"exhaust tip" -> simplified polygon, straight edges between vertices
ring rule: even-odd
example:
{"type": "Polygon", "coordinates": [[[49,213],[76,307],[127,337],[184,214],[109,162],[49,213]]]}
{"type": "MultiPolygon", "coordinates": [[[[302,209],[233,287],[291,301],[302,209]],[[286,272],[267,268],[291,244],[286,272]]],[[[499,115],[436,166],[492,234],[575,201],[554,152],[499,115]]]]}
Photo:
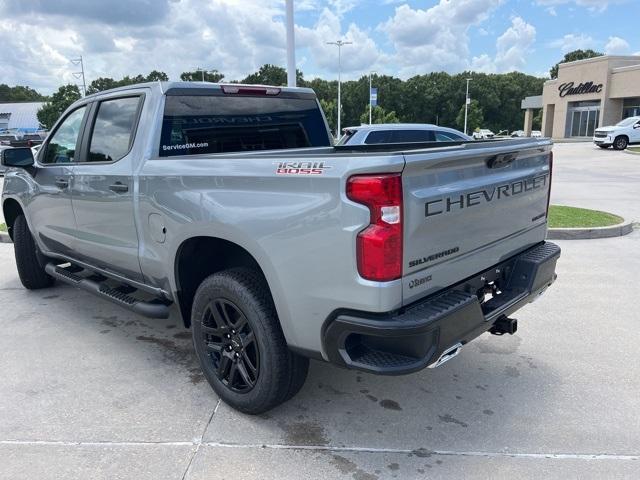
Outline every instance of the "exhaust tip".
{"type": "Polygon", "coordinates": [[[462,347],[462,343],[458,342],[444,351],[440,356],[437,361],[432,364],[427,367],[429,368],[436,368],[458,355],[462,347]]]}

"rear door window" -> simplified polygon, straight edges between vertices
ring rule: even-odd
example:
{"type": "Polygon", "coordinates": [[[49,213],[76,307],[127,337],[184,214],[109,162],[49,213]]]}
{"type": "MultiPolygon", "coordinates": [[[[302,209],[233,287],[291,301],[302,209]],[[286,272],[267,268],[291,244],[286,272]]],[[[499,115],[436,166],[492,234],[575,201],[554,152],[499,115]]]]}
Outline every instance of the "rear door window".
{"type": "Polygon", "coordinates": [[[436,141],[442,141],[446,142],[451,141],[461,141],[465,140],[464,138],[459,135],[455,134],[451,132],[437,131],[435,131],[435,135],[436,141]]]}
{"type": "Polygon", "coordinates": [[[365,141],[365,144],[380,144],[391,143],[393,142],[392,137],[392,132],[389,130],[377,130],[369,133],[365,141]]]}
{"type": "Polygon", "coordinates": [[[141,96],[135,96],[102,101],[99,105],[91,137],[87,162],[111,162],[119,160],[125,156],[130,150],[137,119],[141,96]]]}
{"type": "Polygon", "coordinates": [[[319,106],[315,98],[222,95],[167,95],[163,120],[159,153],[160,157],[203,154],[328,146],[332,144],[319,106]]]}
{"type": "Polygon", "coordinates": [[[435,137],[433,131],[429,130],[394,130],[392,138],[393,138],[393,143],[405,143],[426,142],[430,142],[435,141],[435,137]]]}

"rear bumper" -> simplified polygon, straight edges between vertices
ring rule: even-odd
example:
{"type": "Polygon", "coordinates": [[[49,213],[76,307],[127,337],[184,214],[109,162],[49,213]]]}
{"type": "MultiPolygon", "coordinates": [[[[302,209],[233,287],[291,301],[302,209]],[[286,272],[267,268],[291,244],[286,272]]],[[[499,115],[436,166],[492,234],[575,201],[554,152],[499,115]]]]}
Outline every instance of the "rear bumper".
{"type": "Polygon", "coordinates": [[[445,352],[458,343],[463,345],[492,328],[497,322],[533,300],[556,280],[555,267],[561,249],[553,243],[544,242],[504,261],[455,285],[397,311],[382,313],[375,313],[343,310],[334,312],[326,322],[323,331],[323,348],[331,362],[348,367],[379,374],[396,375],[414,372],[435,363],[445,352]],[[498,291],[486,302],[478,291],[491,289],[492,284],[498,291]]]}

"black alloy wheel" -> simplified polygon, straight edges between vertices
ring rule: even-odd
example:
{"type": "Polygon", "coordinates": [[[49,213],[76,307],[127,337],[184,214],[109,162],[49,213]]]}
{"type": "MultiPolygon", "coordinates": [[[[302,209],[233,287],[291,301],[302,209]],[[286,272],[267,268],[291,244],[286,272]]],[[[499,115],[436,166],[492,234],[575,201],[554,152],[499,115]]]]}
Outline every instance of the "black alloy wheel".
{"type": "Polygon", "coordinates": [[[253,389],[258,379],[260,367],[258,345],[253,331],[246,317],[239,307],[229,300],[222,298],[216,298],[209,303],[204,312],[201,325],[201,338],[210,361],[210,365],[219,381],[233,392],[246,393],[253,389]]]}

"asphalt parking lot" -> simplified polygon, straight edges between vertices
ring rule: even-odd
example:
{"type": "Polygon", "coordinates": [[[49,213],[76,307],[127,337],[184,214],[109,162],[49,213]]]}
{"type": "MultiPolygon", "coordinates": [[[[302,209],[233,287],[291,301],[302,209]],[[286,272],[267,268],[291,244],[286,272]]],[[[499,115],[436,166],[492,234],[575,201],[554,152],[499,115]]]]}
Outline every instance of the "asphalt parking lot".
{"type": "MultiPolygon", "coordinates": [[[[637,305],[640,234],[637,230],[622,238],[557,242],[563,247],[556,284],[541,299],[518,312],[519,330],[515,336],[483,336],[463,349],[457,358],[439,368],[401,377],[379,377],[313,362],[305,388],[292,401],[263,416],[252,417],[239,414],[219,402],[200,374],[187,332],[175,316],[167,320],[147,320],[66,285],[33,292],[23,290],[17,277],[11,244],[0,244],[0,457],[0,479],[266,479],[509,478],[638,478],[640,470],[640,316],[637,305]]],[[[589,144],[560,144],[555,147],[553,202],[606,210],[640,221],[640,156],[595,149],[589,144]]]]}

